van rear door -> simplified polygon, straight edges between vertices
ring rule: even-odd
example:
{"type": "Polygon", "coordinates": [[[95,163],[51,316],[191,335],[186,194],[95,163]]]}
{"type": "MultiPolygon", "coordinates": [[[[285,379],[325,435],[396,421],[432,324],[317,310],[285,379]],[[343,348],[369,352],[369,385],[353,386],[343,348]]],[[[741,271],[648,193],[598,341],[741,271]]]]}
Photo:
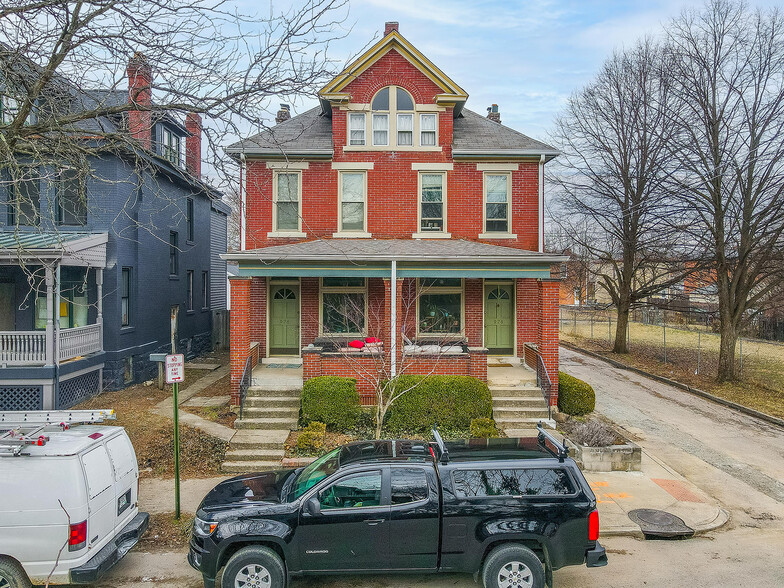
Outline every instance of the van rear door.
{"type": "Polygon", "coordinates": [[[114,477],[112,465],[105,446],[101,444],[84,453],[81,458],[85,473],[87,483],[89,514],[87,529],[88,547],[97,546],[107,535],[113,534],[115,523],[115,506],[114,477]]]}
{"type": "Polygon", "coordinates": [[[111,460],[114,472],[115,504],[115,528],[119,531],[137,512],[136,504],[138,499],[137,494],[138,468],[135,453],[131,443],[124,432],[113,437],[105,443],[111,460]]]}

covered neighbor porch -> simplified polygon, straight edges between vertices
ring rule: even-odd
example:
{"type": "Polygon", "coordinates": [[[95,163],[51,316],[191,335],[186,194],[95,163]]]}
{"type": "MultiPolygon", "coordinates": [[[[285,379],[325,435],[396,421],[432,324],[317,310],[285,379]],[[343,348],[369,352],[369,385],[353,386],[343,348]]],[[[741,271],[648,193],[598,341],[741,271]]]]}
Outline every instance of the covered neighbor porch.
{"type": "Polygon", "coordinates": [[[552,383],[551,403],[557,402],[558,330],[558,281],[550,279],[550,265],[561,262],[563,257],[464,240],[413,240],[327,239],[228,253],[223,258],[238,264],[238,276],[231,278],[231,351],[233,403],[239,403],[240,383],[261,360],[276,363],[303,362],[303,380],[322,375],[356,377],[363,404],[373,404],[377,378],[406,374],[452,374],[472,376],[487,381],[488,356],[516,357],[537,370],[537,351],[552,383]]]}

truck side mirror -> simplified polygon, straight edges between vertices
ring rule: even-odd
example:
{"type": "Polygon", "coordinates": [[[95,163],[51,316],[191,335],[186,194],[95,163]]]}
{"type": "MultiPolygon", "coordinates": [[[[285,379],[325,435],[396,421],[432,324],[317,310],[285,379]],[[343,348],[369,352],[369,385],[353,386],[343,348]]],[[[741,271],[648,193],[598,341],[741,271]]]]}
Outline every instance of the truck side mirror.
{"type": "Polygon", "coordinates": [[[320,503],[317,497],[315,496],[310,498],[307,502],[305,506],[306,510],[310,515],[314,516],[320,514],[320,503]]]}

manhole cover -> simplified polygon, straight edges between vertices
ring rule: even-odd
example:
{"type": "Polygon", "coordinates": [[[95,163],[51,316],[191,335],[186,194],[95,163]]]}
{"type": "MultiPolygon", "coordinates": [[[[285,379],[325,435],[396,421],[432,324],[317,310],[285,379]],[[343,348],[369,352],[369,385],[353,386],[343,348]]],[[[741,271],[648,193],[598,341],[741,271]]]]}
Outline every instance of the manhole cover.
{"type": "Polygon", "coordinates": [[[637,509],[629,512],[628,515],[632,521],[639,525],[644,535],[659,538],[684,538],[694,536],[694,530],[686,525],[683,520],[676,516],[664,511],[653,509],[637,509]]]}

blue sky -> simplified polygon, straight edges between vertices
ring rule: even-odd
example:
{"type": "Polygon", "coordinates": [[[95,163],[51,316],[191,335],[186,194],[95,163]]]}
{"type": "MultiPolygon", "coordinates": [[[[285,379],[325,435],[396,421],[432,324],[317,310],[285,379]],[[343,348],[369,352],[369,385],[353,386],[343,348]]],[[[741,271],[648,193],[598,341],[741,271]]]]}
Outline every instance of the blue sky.
{"type": "MultiPolygon", "coordinates": [[[[402,34],[469,93],[468,108],[481,113],[492,103],[498,103],[503,123],[534,137],[546,140],[554,118],[570,94],[591,79],[601,63],[613,50],[630,44],[643,35],[660,33],[662,25],[685,8],[702,6],[701,0],[578,1],[528,0],[506,1],[454,0],[351,0],[346,26],[354,25],[351,35],[331,45],[330,56],[342,62],[362,49],[368,41],[382,35],[385,21],[399,21],[402,34]]],[[[314,100],[293,105],[296,113],[315,105],[314,100]]],[[[272,0],[276,12],[288,3],[272,0]]],[[[753,5],[772,5],[773,1],[763,0],[753,5]]],[[[263,13],[263,0],[255,8],[263,13]]]]}

